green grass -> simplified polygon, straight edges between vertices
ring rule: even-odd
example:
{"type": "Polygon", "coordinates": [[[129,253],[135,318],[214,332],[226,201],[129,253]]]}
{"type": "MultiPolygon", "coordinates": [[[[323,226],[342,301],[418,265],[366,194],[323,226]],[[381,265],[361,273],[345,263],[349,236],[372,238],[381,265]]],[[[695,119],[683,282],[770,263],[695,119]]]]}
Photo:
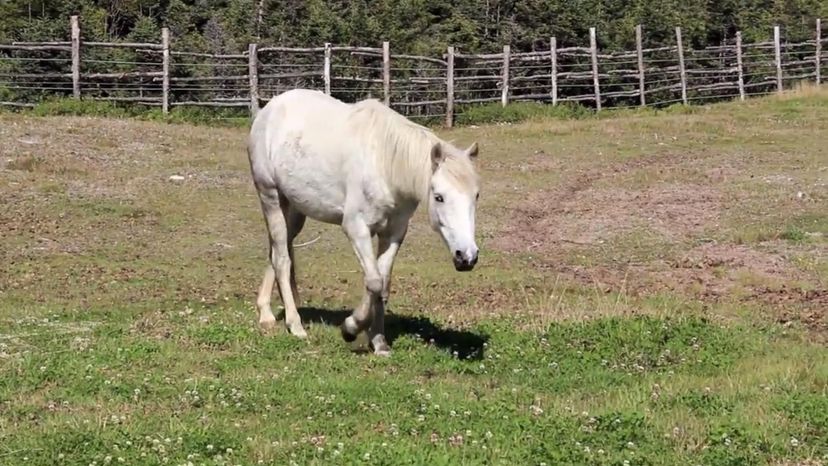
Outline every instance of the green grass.
{"type": "MultiPolygon", "coordinates": [[[[265,233],[244,153],[244,130],[232,127],[204,127],[112,116],[113,107],[82,103],[0,117],[0,226],[0,464],[76,465],[390,464],[815,465],[828,463],[828,356],[820,304],[828,278],[824,179],[828,99],[819,94],[726,105],[566,117],[534,107],[513,107],[515,124],[459,128],[442,134],[462,145],[478,140],[484,188],[477,219],[481,262],[472,274],[455,274],[447,252],[419,212],[395,264],[388,327],[394,355],[382,359],[341,341],[337,326],[360,297],[362,281],[354,255],[339,228],[309,222],[297,241],[320,240],[296,251],[301,313],[311,338],[304,343],[279,330],[268,336],[258,331],[253,303],[265,261],[265,233]]],[[[481,108],[478,121],[497,121],[496,111],[481,108]]]]}
{"type": "MultiPolygon", "coordinates": [[[[389,323],[397,333],[394,358],[382,359],[347,352],[331,326],[313,325],[310,345],[286,336],[264,337],[252,327],[247,308],[202,306],[162,316],[177,331],[164,340],[136,333],[128,321],[109,320],[83,332],[61,331],[38,335],[42,322],[28,324],[30,332],[4,351],[22,350],[4,368],[16,376],[0,380],[3,423],[4,462],[37,464],[101,464],[122,458],[126,464],[186,463],[253,464],[260,460],[273,464],[314,464],[370,462],[384,464],[486,464],[681,464],[700,461],[706,464],[762,464],[767,458],[802,458],[826,453],[825,401],[812,391],[828,382],[823,353],[770,329],[723,327],[698,318],[607,318],[584,323],[556,323],[539,332],[516,332],[509,320],[484,321],[463,331],[470,346],[454,348],[465,354],[455,357],[450,344],[459,340],[418,329],[417,322],[401,317],[389,323]],[[757,377],[752,364],[758,358],[789,360],[785,367],[772,365],[757,377]],[[52,353],[47,348],[74,344],[78,351],[52,353]]],[[[60,330],[64,317],[56,314],[53,325],[60,330]]]]}
{"type": "Polygon", "coordinates": [[[200,107],[173,107],[168,114],[163,114],[159,108],[134,104],[123,104],[103,101],[79,100],[68,98],[50,98],[36,104],[33,108],[13,110],[17,114],[29,114],[42,117],[51,116],[75,116],[121,118],[132,118],[141,120],[165,122],[173,124],[184,124],[231,127],[248,127],[250,123],[249,112],[245,109],[219,109],[200,107]]]}
{"type": "Polygon", "coordinates": [[[564,104],[556,106],[533,102],[514,102],[504,107],[500,104],[470,105],[459,107],[456,122],[460,125],[500,123],[506,122],[513,123],[540,118],[577,119],[585,118],[595,113],[586,107],[575,104],[564,104]]]}
{"type": "MultiPolygon", "coordinates": [[[[172,123],[216,126],[247,127],[251,123],[247,109],[235,109],[199,107],[174,107],[165,116],[158,108],[137,104],[124,104],[102,101],[78,100],[71,98],[50,98],[36,104],[33,108],[9,110],[17,113],[41,116],[82,116],[120,118],[131,118],[172,123]]],[[[697,111],[694,107],[675,105],[658,109],[652,108],[639,109],[634,107],[614,109],[603,113],[597,113],[592,109],[576,103],[564,103],[554,106],[548,104],[535,102],[513,102],[505,107],[499,104],[467,105],[458,107],[454,123],[463,126],[497,123],[517,123],[531,120],[546,119],[576,120],[602,118],[613,118],[620,115],[635,116],[665,114],[689,114],[697,111]]],[[[445,120],[439,116],[426,119],[418,119],[419,123],[438,128],[445,120]]]]}
{"type": "MultiPolygon", "coordinates": [[[[546,102],[510,102],[506,107],[498,103],[467,105],[458,105],[454,123],[461,126],[482,125],[496,123],[518,123],[527,121],[548,119],[567,120],[598,119],[667,115],[686,115],[700,113],[710,106],[693,106],[678,104],[658,108],[650,107],[645,108],[631,107],[615,108],[599,113],[588,107],[575,103],[564,102],[553,106],[546,102]]],[[[79,100],[71,98],[50,98],[37,104],[31,109],[18,109],[14,112],[42,116],[86,116],[120,118],[133,118],[179,124],[240,127],[249,127],[250,119],[246,109],[222,109],[199,107],[173,107],[169,114],[163,115],[159,109],[148,106],[101,101],[79,100]]],[[[800,101],[788,99],[776,103],[773,117],[782,121],[798,121],[808,106],[800,101]]],[[[437,117],[419,121],[429,126],[441,126],[443,119],[437,117]]],[[[819,94],[815,94],[814,99],[825,99],[819,94]]],[[[711,106],[724,105],[728,103],[718,103],[711,106]]]]}

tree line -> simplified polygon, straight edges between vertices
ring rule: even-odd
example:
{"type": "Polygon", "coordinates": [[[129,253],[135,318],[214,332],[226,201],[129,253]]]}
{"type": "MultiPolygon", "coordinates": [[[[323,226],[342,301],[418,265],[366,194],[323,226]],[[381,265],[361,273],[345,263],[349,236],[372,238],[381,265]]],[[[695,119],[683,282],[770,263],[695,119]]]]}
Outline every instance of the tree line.
{"type": "Polygon", "coordinates": [[[701,47],[720,44],[733,38],[738,29],[746,41],[760,41],[771,37],[773,25],[782,26],[786,40],[800,41],[814,38],[815,17],[828,17],[828,1],[822,0],[369,0],[4,0],[0,5],[0,42],[44,40],[69,38],[68,16],[80,14],[84,39],[158,41],[161,26],[169,27],[176,46],[216,53],[244,51],[249,43],[307,46],[327,42],[344,45],[374,45],[389,40],[395,52],[430,54],[442,53],[448,45],[454,45],[466,52],[498,51],[504,44],[511,44],[513,50],[526,51],[548,48],[548,38],[555,35],[562,46],[585,44],[589,27],[597,27],[599,46],[603,49],[630,49],[634,47],[634,26],[644,24],[646,46],[673,42],[675,26],[682,26],[686,46],[701,47]]]}

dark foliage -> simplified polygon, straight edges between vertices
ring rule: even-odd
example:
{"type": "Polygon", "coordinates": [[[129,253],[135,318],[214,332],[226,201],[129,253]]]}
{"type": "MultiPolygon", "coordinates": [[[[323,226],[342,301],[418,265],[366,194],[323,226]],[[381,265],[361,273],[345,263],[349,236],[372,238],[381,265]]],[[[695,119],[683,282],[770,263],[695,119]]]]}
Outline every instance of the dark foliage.
{"type": "Polygon", "coordinates": [[[746,42],[768,38],[775,24],[782,26],[786,38],[797,41],[813,37],[814,19],[828,13],[828,2],[821,0],[632,0],[520,0],[353,0],[5,0],[0,5],[0,42],[68,38],[68,15],[81,14],[85,38],[101,39],[142,37],[165,25],[171,28],[173,40],[210,51],[242,51],[251,40],[263,44],[308,45],[329,42],[338,44],[373,45],[389,39],[397,52],[439,53],[452,43],[465,51],[495,51],[508,42],[518,51],[545,47],[549,36],[555,35],[563,45],[585,44],[589,27],[598,27],[601,48],[630,48],[634,38],[634,24],[644,24],[648,43],[671,42],[675,25],[683,27],[686,40],[694,46],[714,45],[733,37],[735,31],[742,30],[746,42]]]}

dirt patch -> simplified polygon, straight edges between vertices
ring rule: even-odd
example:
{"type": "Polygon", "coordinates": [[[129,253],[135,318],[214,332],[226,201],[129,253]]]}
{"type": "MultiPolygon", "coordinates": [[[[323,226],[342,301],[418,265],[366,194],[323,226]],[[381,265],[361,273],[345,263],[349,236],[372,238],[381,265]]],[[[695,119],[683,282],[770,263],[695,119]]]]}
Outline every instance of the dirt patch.
{"type": "Polygon", "coordinates": [[[673,282],[686,292],[692,292],[699,297],[718,301],[741,290],[746,290],[747,296],[751,296],[755,290],[768,288],[770,286],[784,286],[801,277],[800,273],[791,265],[781,253],[760,251],[744,245],[720,244],[711,243],[694,248],[671,264],[672,269],[663,273],[666,283],[673,282]]]}
{"type": "Polygon", "coordinates": [[[801,277],[801,273],[790,265],[781,254],[756,250],[743,245],[715,244],[706,244],[692,249],[675,260],[656,260],[641,264],[626,264],[619,267],[600,266],[588,267],[573,267],[563,271],[580,282],[586,282],[599,285],[604,291],[625,291],[637,295],[661,292],[677,291],[707,300],[718,301],[740,290],[747,290],[749,294],[760,290],[783,287],[801,277]],[[769,284],[779,284],[775,288],[769,284]]]}
{"type": "Polygon", "coordinates": [[[675,263],[675,267],[682,269],[695,269],[700,270],[718,267],[725,267],[731,269],[744,269],[778,278],[791,277],[795,273],[788,264],[786,259],[780,254],[761,252],[744,245],[737,245],[708,243],[691,250],[675,263]]]}
{"type": "Polygon", "coordinates": [[[506,172],[535,173],[539,171],[560,170],[565,169],[566,161],[542,150],[537,150],[517,160],[511,159],[503,159],[485,160],[485,166],[486,170],[498,172],[506,172]]]}
{"type": "Polygon", "coordinates": [[[783,324],[797,322],[814,331],[828,339],[828,289],[805,290],[797,288],[782,287],[777,289],[767,288],[755,290],[749,299],[758,300],[770,304],[779,309],[778,321],[783,324]]]}
{"type": "MultiPolygon", "coordinates": [[[[169,323],[169,318],[159,311],[155,311],[144,314],[133,322],[129,330],[130,334],[148,337],[158,340],[165,340],[171,338],[174,334],[173,326],[169,323]]],[[[192,312],[188,307],[187,310],[182,312],[192,312]]]]}
{"type": "Polygon", "coordinates": [[[649,155],[619,161],[597,169],[578,169],[564,164],[548,165],[556,160],[542,153],[536,154],[528,159],[535,170],[540,163],[561,172],[565,182],[553,187],[536,190],[521,200],[511,213],[510,221],[504,225],[494,244],[495,248],[511,252],[568,253],[572,245],[595,245],[635,230],[648,230],[669,240],[680,240],[716,224],[722,207],[723,196],[717,186],[731,178],[732,172],[729,166],[700,170],[706,157],[702,155],[690,157],[685,153],[669,152],[658,155],[649,155]],[[629,180],[637,176],[654,177],[663,181],[657,183],[648,178],[641,187],[627,187],[629,180]]]}
{"type": "Polygon", "coordinates": [[[656,294],[671,294],[675,293],[710,304],[724,302],[753,304],[774,310],[774,318],[782,323],[797,322],[823,336],[828,336],[828,289],[823,287],[807,288],[801,284],[810,282],[808,274],[791,265],[783,251],[762,251],[743,245],[709,243],[692,249],[675,260],[655,260],[640,264],[625,264],[621,266],[573,266],[545,260],[543,267],[549,272],[602,293],[617,292],[639,297],[656,294]]]}
{"type": "Polygon", "coordinates": [[[610,188],[591,188],[588,176],[584,176],[580,184],[561,189],[536,193],[516,211],[517,218],[506,227],[506,231],[495,244],[497,248],[509,251],[549,251],[559,248],[560,243],[591,244],[606,241],[635,229],[645,228],[671,239],[678,240],[715,224],[720,208],[721,194],[712,187],[691,184],[660,186],[637,190],[610,188]]]}
{"type": "MultiPolygon", "coordinates": [[[[644,156],[590,169],[560,165],[562,183],[533,191],[515,202],[509,221],[502,224],[490,244],[501,251],[530,253],[544,273],[602,293],[616,292],[636,296],[676,294],[708,303],[735,302],[753,303],[775,311],[778,318],[800,321],[812,329],[825,330],[828,319],[824,285],[814,275],[794,266],[791,257],[803,254],[803,246],[769,241],[757,245],[705,241],[705,232],[719,230],[729,197],[726,185],[745,172],[738,156],[714,161],[685,154],[669,153],[658,156],[644,156]]],[[[756,180],[761,184],[786,182],[793,178],[787,174],[756,180]]],[[[538,157],[529,157],[536,165],[543,160],[538,157]]]]}
{"type": "Polygon", "coordinates": [[[784,245],[772,248],[768,251],[762,251],[743,245],[709,244],[693,249],[681,258],[666,275],[680,285],[685,292],[689,291],[703,299],[718,301],[728,298],[734,298],[745,303],[756,303],[772,307],[778,311],[779,320],[783,322],[798,320],[811,329],[823,332],[828,329],[828,290],[818,284],[814,287],[801,285],[812,281],[807,273],[793,266],[787,256],[787,249],[784,245]]]}

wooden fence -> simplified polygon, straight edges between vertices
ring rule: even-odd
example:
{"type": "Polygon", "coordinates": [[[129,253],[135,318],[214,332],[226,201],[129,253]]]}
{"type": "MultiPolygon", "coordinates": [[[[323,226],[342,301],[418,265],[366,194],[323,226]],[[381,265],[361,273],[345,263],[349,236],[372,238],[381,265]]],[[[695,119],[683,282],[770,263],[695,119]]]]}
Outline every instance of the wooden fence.
{"type": "Polygon", "coordinates": [[[456,115],[471,105],[490,102],[541,101],[556,105],[569,101],[601,109],[636,106],[661,106],[677,103],[738,98],[781,91],[803,80],[820,84],[826,60],[821,22],[817,19],[814,39],[796,43],[784,42],[779,27],[774,28],[772,42],[744,43],[739,32],[732,41],[699,50],[685,47],[680,27],[675,29],[675,42],[652,48],[642,48],[644,28],[635,27],[635,51],[602,51],[597,46],[597,31],[591,27],[587,47],[560,47],[556,37],[549,38],[549,49],[515,53],[507,44],[499,54],[464,54],[451,45],[441,57],[394,54],[388,41],[380,47],[347,47],[328,44],[307,48],[249,45],[248,50],[221,54],[173,50],[168,30],[163,28],[159,43],[101,42],[83,41],[78,16],[70,18],[70,41],[0,43],[0,105],[31,107],[49,94],[158,107],[166,114],[173,106],[240,107],[254,114],[269,97],[295,87],[316,88],[348,102],[374,96],[411,118],[441,119],[451,128],[456,115]]]}

